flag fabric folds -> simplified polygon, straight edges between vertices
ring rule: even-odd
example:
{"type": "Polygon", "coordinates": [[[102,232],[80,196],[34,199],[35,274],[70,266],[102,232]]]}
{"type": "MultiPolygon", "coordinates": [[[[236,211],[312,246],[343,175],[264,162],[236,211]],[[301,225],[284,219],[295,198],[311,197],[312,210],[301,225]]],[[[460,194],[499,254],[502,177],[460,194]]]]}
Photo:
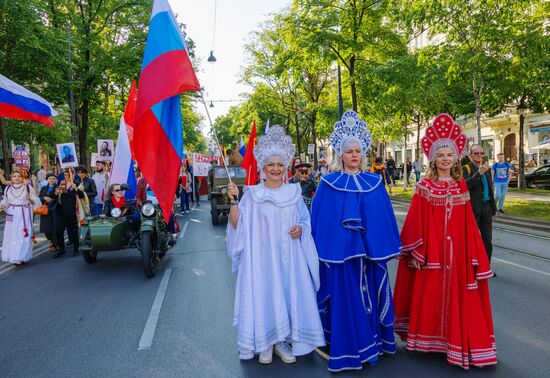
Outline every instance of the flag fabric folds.
{"type": "Polygon", "coordinates": [[[36,94],[30,91],[0,74],[0,117],[4,117],[9,118],[39,122],[47,126],[54,126],[54,121],[50,118],[58,114],[53,108],[52,104],[36,94]]]}
{"type": "Polygon", "coordinates": [[[127,183],[130,189],[125,192],[125,199],[134,199],[137,191],[137,184],[132,157],[128,130],[132,128],[134,117],[136,94],[135,82],[134,81],[129,95],[124,114],[120,119],[120,123],[117,142],[114,159],[110,175],[109,186],[113,184],[120,184],[127,183]]]}
{"type": "Polygon", "coordinates": [[[246,148],[246,152],[242,162],[241,166],[246,169],[247,173],[246,180],[246,186],[256,185],[258,178],[258,171],[257,162],[254,156],[253,151],[256,144],[256,122],[254,122],[249,138],[246,148]]]}
{"type": "Polygon", "coordinates": [[[240,147],[239,152],[244,158],[246,150],[245,146],[242,135],[240,141],[240,147]]]}
{"type": "Polygon", "coordinates": [[[139,81],[139,90],[137,96],[132,144],[136,160],[141,171],[155,195],[162,209],[165,220],[169,220],[177,184],[184,149],[181,111],[179,93],[201,89],[190,61],[184,39],[174,15],[167,0],[155,0],[147,39],[139,81]]]}

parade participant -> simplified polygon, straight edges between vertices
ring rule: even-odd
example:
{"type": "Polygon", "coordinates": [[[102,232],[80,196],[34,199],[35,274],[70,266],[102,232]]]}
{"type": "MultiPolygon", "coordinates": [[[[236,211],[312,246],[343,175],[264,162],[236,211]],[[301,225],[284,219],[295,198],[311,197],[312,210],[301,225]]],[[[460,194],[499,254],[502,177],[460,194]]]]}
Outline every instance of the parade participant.
{"type": "Polygon", "coordinates": [[[137,172],[140,176],[137,183],[136,194],[136,200],[138,204],[141,208],[147,199],[147,190],[148,184],[145,178],[141,175],[139,171],[137,172]]]}
{"type": "Polygon", "coordinates": [[[42,204],[48,205],[48,214],[40,216],[40,232],[44,233],[47,239],[50,243],[49,248],[52,251],[56,249],[55,240],[54,215],[55,207],[57,203],[57,197],[55,193],[56,183],[57,179],[55,174],[50,172],[46,176],[47,184],[41,188],[39,195],[42,204]]]}
{"type": "Polygon", "coordinates": [[[495,190],[495,200],[497,204],[497,211],[501,214],[503,214],[503,207],[505,199],[507,192],[509,181],[512,173],[511,164],[505,161],[505,157],[503,153],[499,153],[497,156],[498,162],[494,163],[491,168],[492,174],[495,190]]]}
{"type": "Polygon", "coordinates": [[[34,189],[24,180],[20,171],[16,170],[11,173],[10,185],[5,188],[4,196],[0,204],[0,211],[5,211],[6,213],[2,247],[2,261],[19,266],[30,260],[32,256],[33,234],[33,217],[32,210],[41,206],[40,200],[36,195],[34,189]]]}
{"type": "Polygon", "coordinates": [[[496,364],[496,352],[488,285],[487,280],[492,274],[479,232],[476,227],[466,184],[461,175],[461,167],[458,163],[467,140],[461,129],[448,114],[438,116],[427,130],[421,145],[430,162],[427,176],[418,184],[401,233],[403,248],[396,279],[394,301],[396,319],[394,325],[395,331],[405,343],[408,350],[413,351],[446,353],[448,363],[467,369],[472,365],[480,367],[496,364]]]}
{"type": "Polygon", "coordinates": [[[388,186],[389,191],[390,195],[393,195],[392,191],[392,187],[393,185],[389,173],[387,169],[382,163],[382,158],[380,157],[376,157],[375,162],[370,169],[370,172],[382,176],[382,181],[384,188],[386,183],[388,186]]]}
{"type": "Polygon", "coordinates": [[[471,206],[482,238],[489,261],[491,261],[492,251],[492,222],[493,218],[496,214],[496,207],[491,176],[489,163],[483,161],[484,152],[482,146],[476,145],[471,148],[471,152],[469,156],[470,162],[462,167],[465,180],[470,193],[471,206]]]}
{"type": "Polygon", "coordinates": [[[81,190],[84,191],[90,203],[94,203],[94,200],[97,195],[97,191],[94,180],[89,177],[87,170],[84,166],[80,165],[80,166],[76,167],[76,171],[78,178],[78,182],[82,186],[81,190]]]}
{"type": "Polygon", "coordinates": [[[396,351],[393,332],[393,310],[387,265],[388,260],[398,255],[401,247],[397,225],[389,197],[384,187],[382,176],[365,171],[367,166],[366,154],[371,142],[371,136],[364,121],[359,120],[357,113],[347,110],[340,121],[336,122],[330,140],[336,154],[332,173],[322,177],[312,204],[312,230],[320,261],[320,273],[321,285],[318,295],[318,304],[329,350],[328,369],[334,372],[361,369],[363,363],[375,364],[382,353],[392,354],[396,351]]]}
{"type": "Polygon", "coordinates": [[[104,217],[112,217],[111,211],[115,208],[121,209],[121,217],[123,217],[132,213],[133,213],[134,207],[131,203],[127,203],[124,197],[125,190],[121,188],[121,185],[116,183],[109,186],[108,194],[105,197],[102,215],[104,217]]]}
{"type": "Polygon", "coordinates": [[[300,157],[294,157],[292,160],[291,164],[289,166],[287,175],[288,179],[290,179],[294,176],[296,175],[296,165],[303,163],[300,157]]]}
{"type": "Polygon", "coordinates": [[[228,194],[231,200],[231,207],[227,229],[227,250],[233,262],[233,271],[238,273],[237,278],[233,324],[237,328],[239,356],[242,360],[252,359],[255,353],[260,353],[259,362],[263,364],[271,363],[273,350],[286,364],[296,362],[295,356],[304,355],[325,344],[321,323],[316,303],[316,291],[319,287],[318,258],[311,234],[309,213],[302,199],[300,186],[295,184],[283,184],[283,178],[295,150],[291,138],[285,135],[282,127],[274,124],[265,135],[261,136],[254,152],[264,183],[247,187],[241,200],[237,202],[239,191],[234,183],[228,184],[228,194]]]}
{"type": "Polygon", "coordinates": [[[312,177],[310,172],[311,164],[307,163],[303,163],[295,165],[296,174],[290,179],[289,183],[300,183],[302,191],[302,196],[306,205],[308,209],[310,209],[314,193],[315,193],[317,185],[312,177]]]}
{"type": "Polygon", "coordinates": [[[78,245],[78,226],[77,203],[77,198],[81,199],[85,197],[85,193],[79,189],[72,179],[72,174],[66,174],[67,179],[62,181],[55,190],[55,194],[57,197],[57,201],[54,212],[54,224],[56,245],[58,249],[52,258],[59,258],[65,254],[65,247],[64,234],[66,229],[68,235],[69,241],[73,246],[73,256],[79,256],[78,245]]]}
{"type": "Polygon", "coordinates": [[[104,202],[104,198],[106,193],[106,188],[109,176],[105,169],[105,162],[100,160],[96,161],[96,170],[92,178],[95,183],[97,194],[94,198],[92,208],[93,206],[92,213],[94,215],[101,215],[104,202]]]}
{"type": "Polygon", "coordinates": [[[190,212],[190,207],[189,203],[192,192],[191,180],[192,180],[191,174],[187,171],[187,166],[184,164],[182,167],[182,173],[180,179],[179,185],[180,207],[180,212],[182,215],[190,212]]]}

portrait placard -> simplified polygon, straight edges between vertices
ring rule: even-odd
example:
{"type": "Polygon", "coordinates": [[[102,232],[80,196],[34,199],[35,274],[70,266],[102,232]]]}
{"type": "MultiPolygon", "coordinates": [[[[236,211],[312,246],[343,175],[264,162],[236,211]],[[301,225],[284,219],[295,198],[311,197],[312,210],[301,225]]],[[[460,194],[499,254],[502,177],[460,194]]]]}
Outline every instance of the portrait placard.
{"type": "Polygon", "coordinates": [[[70,143],[56,144],[58,158],[62,169],[75,167],[78,166],[78,160],[74,143],[70,143]]]}
{"type": "Polygon", "coordinates": [[[104,139],[100,139],[98,140],[97,141],[97,151],[99,155],[100,160],[112,162],[114,157],[114,142],[112,139],[108,140],[104,139]]]}

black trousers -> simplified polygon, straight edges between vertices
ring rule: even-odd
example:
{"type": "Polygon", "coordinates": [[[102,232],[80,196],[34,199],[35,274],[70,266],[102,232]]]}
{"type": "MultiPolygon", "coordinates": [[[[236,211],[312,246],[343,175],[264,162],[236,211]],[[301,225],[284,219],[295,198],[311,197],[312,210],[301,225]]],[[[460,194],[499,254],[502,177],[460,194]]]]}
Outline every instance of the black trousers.
{"type": "Polygon", "coordinates": [[[56,214],[55,223],[56,245],[59,250],[65,250],[64,233],[66,229],[68,236],[73,245],[73,251],[78,253],[78,220],[76,214],[72,216],[56,214]]]}
{"type": "Polygon", "coordinates": [[[489,261],[491,261],[492,253],[492,221],[493,217],[492,210],[490,203],[484,203],[481,210],[479,214],[475,214],[475,216],[481,235],[487,254],[489,261]]]}

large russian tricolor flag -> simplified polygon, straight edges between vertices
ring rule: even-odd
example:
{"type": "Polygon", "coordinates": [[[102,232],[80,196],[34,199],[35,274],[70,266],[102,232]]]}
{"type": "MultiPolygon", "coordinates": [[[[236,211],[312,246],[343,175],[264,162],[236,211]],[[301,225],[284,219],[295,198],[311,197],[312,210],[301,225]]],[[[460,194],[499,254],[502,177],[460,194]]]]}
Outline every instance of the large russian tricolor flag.
{"type": "Polygon", "coordinates": [[[164,218],[168,221],[170,214],[179,176],[180,166],[183,156],[183,133],[179,93],[201,89],[189,58],[184,39],[174,15],[167,0],[154,0],[152,14],[139,82],[132,146],[139,168],[156,196],[163,211],[164,218]]]}
{"type": "Polygon", "coordinates": [[[113,184],[120,184],[127,183],[130,189],[125,192],[125,199],[131,199],[135,198],[137,187],[137,182],[134,169],[128,130],[132,128],[134,123],[136,95],[137,97],[135,82],[133,82],[125,109],[124,115],[121,117],[113,165],[111,171],[109,182],[109,186],[113,184]]]}
{"type": "Polygon", "coordinates": [[[54,122],[50,118],[58,114],[53,108],[51,104],[43,98],[12,81],[6,77],[0,74],[0,117],[12,118],[14,119],[34,121],[41,123],[47,126],[54,126],[54,122]]]}

